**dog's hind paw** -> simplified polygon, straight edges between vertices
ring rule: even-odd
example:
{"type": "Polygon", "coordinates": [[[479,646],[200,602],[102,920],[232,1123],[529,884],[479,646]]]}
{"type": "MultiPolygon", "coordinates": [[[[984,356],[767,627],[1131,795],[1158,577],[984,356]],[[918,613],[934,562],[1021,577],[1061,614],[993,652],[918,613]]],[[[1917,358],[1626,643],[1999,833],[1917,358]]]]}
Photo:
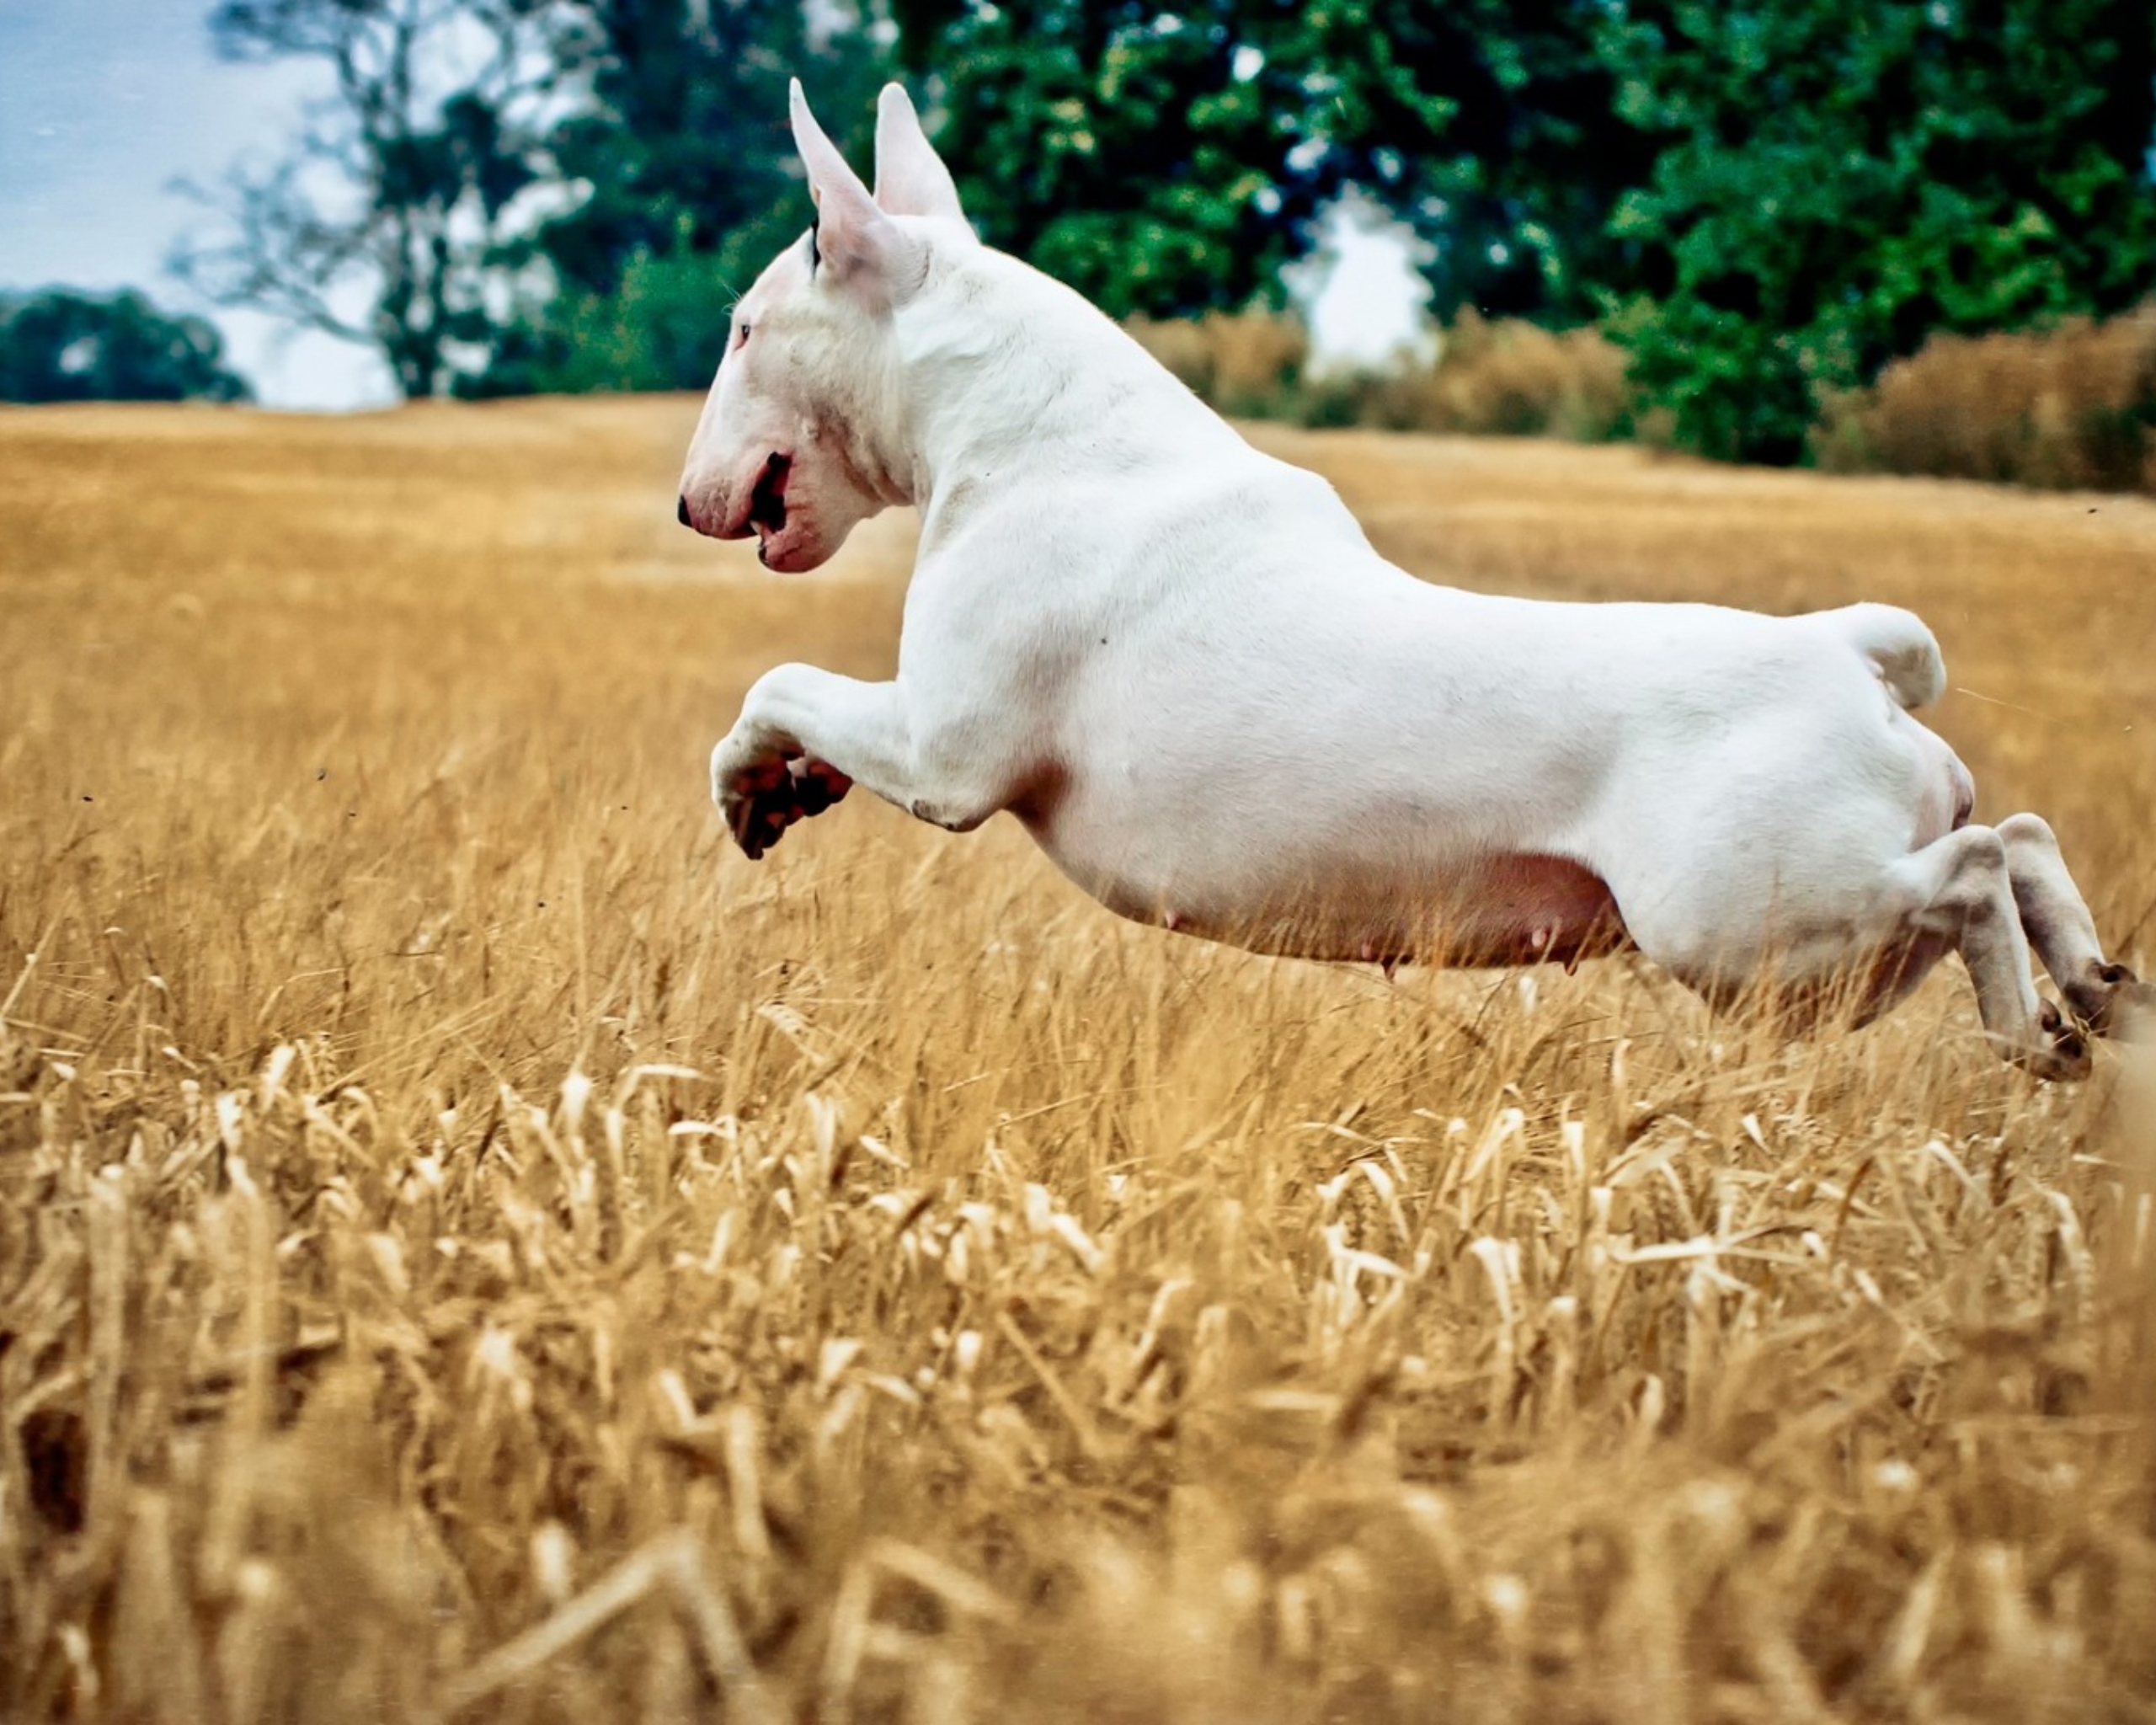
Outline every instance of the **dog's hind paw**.
{"type": "Polygon", "coordinates": [[[2110,963],[2098,970],[2095,986],[2089,991],[2084,1015],[2089,1029],[2096,1034],[2137,1044],[2156,1043],[2156,985],[2142,980],[2124,965],[2110,963]]]}
{"type": "Polygon", "coordinates": [[[2056,1081],[2078,1081],[2088,1077],[2094,1065],[2088,1040],[2082,1030],[2056,1006],[2048,1001],[2041,1002],[2039,1015],[2040,1039],[2036,1045],[2009,1050],[2008,1058],[2038,1078],[2056,1081]]]}

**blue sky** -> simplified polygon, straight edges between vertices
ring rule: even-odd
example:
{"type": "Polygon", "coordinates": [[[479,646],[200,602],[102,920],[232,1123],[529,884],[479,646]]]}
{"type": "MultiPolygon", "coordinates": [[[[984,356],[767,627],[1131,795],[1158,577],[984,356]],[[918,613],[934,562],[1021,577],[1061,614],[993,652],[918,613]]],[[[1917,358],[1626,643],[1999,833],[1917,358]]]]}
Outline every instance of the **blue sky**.
{"type": "MultiPolygon", "coordinates": [[[[275,158],[315,84],[300,67],[220,64],[211,53],[205,21],[211,0],[0,0],[0,287],[139,286],[167,307],[205,311],[163,272],[164,257],[184,229],[211,219],[170,189],[175,178],[214,185],[234,158],[252,152],[275,158]]],[[[1336,220],[1327,235],[1338,261],[1311,306],[1314,337],[1321,353],[1374,360],[1414,334],[1421,287],[1400,244],[1352,221],[1336,220]]],[[[386,371],[366,350],[319,335],[291,336],[260,315],[216,312],[231,355],[267,403],[279,407],[344,409],[380,404],[393,398],[386,371]]]]}
{"type": "MultiPolygon", "coordinates": [[[[251,150],[274,155],[313,87],[298,68],[221,65],[211,53],[205,22],[210,0],[0,0],[0,287],[141,286],[163,304],[200,310],[163,272],[163,259],[175,237],[204,215],[168,188],[176,177],[214,184],[233,158],[251,150]]],[[[219,313],[232,355],[271,403],[298,407],[356,407],[386,399],[389,393],[379,366],[360,350],[321,337],[301,337],[280,349],[276,328],[261,317],[219,313]]]]}

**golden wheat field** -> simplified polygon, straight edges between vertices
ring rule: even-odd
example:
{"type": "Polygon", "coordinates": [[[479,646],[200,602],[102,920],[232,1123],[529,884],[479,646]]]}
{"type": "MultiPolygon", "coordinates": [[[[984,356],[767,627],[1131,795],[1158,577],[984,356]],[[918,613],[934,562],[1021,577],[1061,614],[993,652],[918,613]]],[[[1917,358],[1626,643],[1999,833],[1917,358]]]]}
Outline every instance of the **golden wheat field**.
{"type": "MultiPolygon", "coordinates": [[[[1253,1725],[1307,1722],[2156,1719],[2156,1322],[2147,1071],[2106,1048],[2089,1084],[2049,1088],[1993,1061],[1956,965],[1882,1027],[1786,1047],[1623,960],[1563,972],[1430,975],[1264,960],[1117,922],[1059,879],[1011,822],[953,838],[857,796],[753,866],[732,852],[705,799],[704,758],[755,674],[793,656],[871,675],[892,663],[911,527],[889,518],[818,575],[782,579],[673,525],[674,483],[696,403],[627,399],[417,409],[338,422],[171,409],[14,412],[0,425],[0,1716],[109,1721],[679,1720],[1253,1725]]],[[[1707,468],[1625,450],[1268,431],[1264,441],[1332,475],[1382,547],[1428,576],[1530,594],[1723,599],[1782,611],[1874,597],[1919,607],[1944,639],[1956,688],[1935,717],[1978,774],[1981,814],[2048,814],[2120,958],[2156,961],[2156,502],[1707,468]]]]}

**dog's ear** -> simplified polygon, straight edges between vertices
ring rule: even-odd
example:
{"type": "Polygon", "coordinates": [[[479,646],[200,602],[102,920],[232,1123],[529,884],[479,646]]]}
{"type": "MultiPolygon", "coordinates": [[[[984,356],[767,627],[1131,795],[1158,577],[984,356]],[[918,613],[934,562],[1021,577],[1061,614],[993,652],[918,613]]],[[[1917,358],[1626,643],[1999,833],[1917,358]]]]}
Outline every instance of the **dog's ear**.
{"type": "Polygon", "coordinates": [[[878,106],[874,198],[878,206],[889,214],[936,217],[963,222],[965,219],[952,175],[925,134],[914,106],[902,86],[894,82],[883,86],[878,106]]]}
{"type": "Polygon", "coordinates": [[[909,279],[918,280],[920,264],[918,244],[899,231],[811,114],[798,79],[790,86],[790,115],[792,133],[818,207],[816,247],[819,264],[851,285],[878,285],[887,295],[899,291],[909,279]]]}

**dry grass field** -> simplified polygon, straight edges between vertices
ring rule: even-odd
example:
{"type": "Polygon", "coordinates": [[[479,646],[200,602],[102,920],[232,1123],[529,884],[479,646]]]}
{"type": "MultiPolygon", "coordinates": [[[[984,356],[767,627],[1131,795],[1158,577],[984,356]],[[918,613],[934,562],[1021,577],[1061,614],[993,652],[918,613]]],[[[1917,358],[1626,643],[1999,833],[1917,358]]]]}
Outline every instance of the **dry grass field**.
{"type": "MultiPolygon", "coordinates": [[[[343,422],[163,409],[8,413],[0,440],[0,1717],[118,1721],[680,1720],[1255,1725],[1313,1722],[2132,1721],[2156,1717],[2156,1341],[2148,1073],[2108,1049],[2084,1087],[2044,1087],[1991,1060],[1957,966],[1881,1028],[1786,1048],[1622,961],[1564,973],[1430,975],[1268,961],[1118,923],[1060,880],[1010,822],[953,838],[857,797],[751,866],[725,845],[705,798],[704,758],[754,674],[790,656],[869,674],[892,662],[910,526],[878,522],[828,571],[783,579],[673,525],[673,480],[696,404],[671,398],[416,409],[343,422]]],[[[1978,773],[1981,814],[2049,814],[2120,956],[2156,961],[2156,502],[1711,469],[1622,450],[1275,432],[1266,441],[1332,474],[1383,548],[1430,576],[1524,593],[1721,599],[1784,611],[1871,596],[1919,606],[1943,637],[1956,688],[1935,718],[1978,773]]]]}

